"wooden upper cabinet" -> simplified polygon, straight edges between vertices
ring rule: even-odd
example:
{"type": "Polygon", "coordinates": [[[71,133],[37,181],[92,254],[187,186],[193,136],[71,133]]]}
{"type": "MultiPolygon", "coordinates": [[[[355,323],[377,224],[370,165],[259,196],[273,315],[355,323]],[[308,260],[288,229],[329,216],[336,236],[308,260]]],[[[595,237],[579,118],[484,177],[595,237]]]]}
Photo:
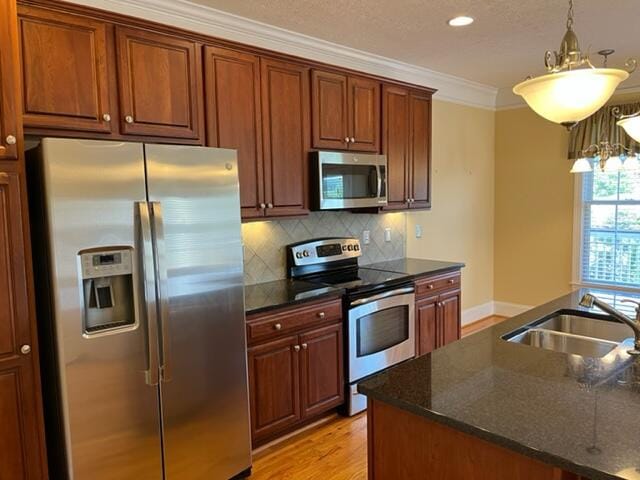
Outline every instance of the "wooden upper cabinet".
{"type": "Polygon", "coordinates": [[[410,122],[409,113],[410,95],[408,90],[394,86],[384,85],[383,90],[383,117],[382,140],[382,151],[387,157],[387,192],[388,206],[384,209],[401,209],[408,208],[409,190],[410,144],[409,126],[410,122]]]}
{"type": "Polygon", "coordinates": [[[318,70],[313,70],[312,76],[313,148],[379,152],[380,143],[379,138],[380,124],[380,86],[378,82],[366,78],[356,77],[318,70]]]}
{"type": "MultiPolygon", "coordinates": [[[[39,383],[34,373],[34,355],[38,354],[33,342],[35,333],[31,329],[31,316],[28,292],[28,278],[26,269],[25,234],[22,221],[23,209],[21,191],[21,180],[18,174],[13,172],[0,172],[0,409],[2,420],[0,427],[0,479],[45,479],[44,430],[39,401],[39,383]]],[[[0,24],[4,21],[0,16],[0,24]]]]}
{"type": "Polygon", "coordinates": [[[412,92],[410,96],[411,146],[411,196],[412,200],[410,208],[431,208],[431,108],[431,94],[424,94],[420,92],[412,92]]]}
{"type": "Polygon", "coordinates": [[[112,31],[112,27],[91,18],[61,13],[29,6],[19,6],[20,47],[22,62],[24,125],[28,127],[108,133],[112,131],[110,100],[109,66],[107,50],[107,39],[112,31]]]}
{"type": "Polygon", "coordinates": [[[0,159],[18,159],[18,140],[22,134],[19,130],[19,118],[18,95],[19,88],[17,35],[15,1],[2,1],[0,5],[0,159]]]}
{"type": "Polygon", "coordinates": [[[265,199],[267,216],[284,216],[303,215],[308,213],[308,161],[310,129],[309,124],[309,69],[305,66],[262,58],[261,63],[263,146],[265,170],[265,199]]]}
{"type": "Polygon", "coordinates": [[[380,84],[376,81],[368,79],[353,77],[349,77],[348,81],[349,119],[350,140],[349,149],[359,151],[378,152],[380,148],[380,84]]]}
{"type": "Polygon", "coordinates": [[[350,141],[349,132],[348,91],[348,81],[347,76],[313,69],[312,76],[312,99],[313,131],[313,147],[319,149],[348,149],[350,141]]]}
{"type": "Polygon", "coordinates": [[[412,208],[429,208],[431,204],[431,93],[390,85],[383,85],[382,152],[387,155],[388,168],[387,172],[388,198],[388,205],[385,209],[395,210],[412,208]]]}
{"type": "Polygon", "coordinates": [[[116,37],[120,102],[121,132],[125,134],[199,140],[201,139],[202,112],[201,47],[197,42],[142,30],[117,26],[116,37]]]}
{"type": "Polygon", "coordinates": [[[232,50],[207,46],[204,54],[205,84],[205,107],[207,123],[207,146],[236,149],[238,157],[241,209],[243,219],[264,216],[264,175],[262,149],[262,124],[260,90],[260,60],[257,56],[232,50]]]}

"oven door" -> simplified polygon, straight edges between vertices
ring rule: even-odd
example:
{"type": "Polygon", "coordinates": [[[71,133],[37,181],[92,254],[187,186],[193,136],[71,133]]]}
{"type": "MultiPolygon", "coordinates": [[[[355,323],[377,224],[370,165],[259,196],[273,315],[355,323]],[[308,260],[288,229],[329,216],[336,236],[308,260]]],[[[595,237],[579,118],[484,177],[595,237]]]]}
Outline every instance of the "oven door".
{"type": "Polygon", "coordinates": [[[415,301],[414,288],[412,286],[381,293],[367,298],[355,300],[350,303],[348,318],[348,351],[349,383],[353,382],[415,356],[415,316],[414,311],[415,301]]]}
{"type": "Polygon", "coordinates": [[[386,157],[382,155],[365,155],[347,154],[335,152],[319,152],[318,175],[319,205],[320,209],[337,209],[375,207],[387,205],[386,182],[386,157]]]}

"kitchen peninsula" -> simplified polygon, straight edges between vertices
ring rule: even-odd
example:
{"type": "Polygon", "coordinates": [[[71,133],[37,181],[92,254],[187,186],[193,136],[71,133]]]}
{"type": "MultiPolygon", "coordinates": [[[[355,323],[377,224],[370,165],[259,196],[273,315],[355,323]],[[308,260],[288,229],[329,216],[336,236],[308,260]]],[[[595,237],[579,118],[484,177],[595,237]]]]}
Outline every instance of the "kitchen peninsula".
{"type": "Polygon", "coordinates": [[[359,391],[369,398],[369,479],[401,478],[406,479],[430,478],[517,479],[640,479],[640,416],[640,360],[626,353],[632,338],[600,358],[596,358],[538,348],[509,341],[525,331],[530,324],[536,325],[557,313],[606,318],[595,310],[589,312],[578,304],[585,290],[580,290],[522,314],[500,324],[382,373],[359,384],[359,391]]]}

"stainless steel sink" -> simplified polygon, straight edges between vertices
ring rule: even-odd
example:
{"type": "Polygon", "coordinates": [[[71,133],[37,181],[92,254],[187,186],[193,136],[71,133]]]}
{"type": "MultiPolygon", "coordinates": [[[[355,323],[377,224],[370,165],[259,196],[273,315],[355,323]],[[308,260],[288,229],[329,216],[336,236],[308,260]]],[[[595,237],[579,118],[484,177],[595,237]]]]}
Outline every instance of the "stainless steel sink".
{"type": "Polygon", "coordinates": [[[632,334],[627,326],[617,322],[598,319],[580,315],[559,312],[549,317],[532,323],[503,337],[507,341],[558,352],[596,358],[604,357],[618,347],[618,346],[632,334]]]}
{"type": "Polygon", "coordinates": [[[576,335],[592,338],[606,340],[618,343],[633,335],[628,326],[618,322],[602,320],[588,317],[569,314],[557,314],[540,323],[535,325],[535,328],[576,335]]]}
{"type": "Polygon", "coordinates": [[[511,338],[509,341],[558,352],[579,355],[585,357],[601,358],[605,356],[618,346],[617,342],[595,339],[556,332],[550,330],[536,329],[530,329],[511,338]]]}

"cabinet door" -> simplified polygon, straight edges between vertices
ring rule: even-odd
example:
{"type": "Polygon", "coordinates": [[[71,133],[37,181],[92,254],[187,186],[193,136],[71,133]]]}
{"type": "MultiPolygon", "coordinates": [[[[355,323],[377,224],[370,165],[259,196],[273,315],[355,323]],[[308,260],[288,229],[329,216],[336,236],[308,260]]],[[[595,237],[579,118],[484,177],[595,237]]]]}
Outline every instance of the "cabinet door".
{"type": "Polygon", "coordinates": [[[439,346],[443,346],[459,339],[461,332],[461,294],[460,290],[456,290],[441,295],[439,305],[440,311],[441,335],[440,333],[441,343],[439,346]]]}
{"type": "Polygon", "coordinates": [[[0,479],[44,479],[43,429],[39,398],[39,388],[34,372],[34,355],[36,354],[31,324],[25,263],[25,247],[22,220],[21,184],[17,174],[0,172],[0,418],[0,479]]]}
{"type": "Polygon", "coordinates": [[[380,85],[377,81],[361,78],[349,77],[348,82],[348,100],[349,134],[350,138],[349,149],[357,151],[379,152],[380,148],[380,85]]]}
{"type": "Polygon", "coordinates": [[[257,56],[226,49],[207,46],[205,50],[205,106],[207,122],[207,146],[236,149],[238,157],[241,209],[243,218],[252,218],[264,215],[264,209],[259,205],[264,202],[264,181],[263,176],[260,83],[260,64],[257,56]]]}
{"type": "Polygon", "coordinates": [[[201,136],[200,128],[202,113],[201,101],[202,91],[200,51],[200,45],[192,41],[136,29],[116,27],[116,40],[118,52],[118,69],[122,134],[127,134],[199,140],[201,136]]]}
{"type": "Polygon", "coordinates": [[[315,70],[312,73],[312,103],[313,125],[313,147],[319,149],[337,149],[347,150],[349,146],[349,127],[347,76],[315,70]]]}
{"type": "Polygon", "coordinates": [[[300,401],[299,345],[297,336],[292,336],[248,349],[248,361],[252,435],[254,442],[270,435],[296,422],[301,418],[300,401]]]}
{"type": "Polygon", "coordinates": [[[300,335],[300,341],[302,349],[301,375],[301,398],[303,417],[313,416],[343,403],[345,388],[343,378],[343,353],[342,324],[337,324],[322,328],[300,335]]]}
{"type": "Polygon", "coordinates": [[[383,89],[383,128],[382,132],[383,138],[382,151],[387,157],[387,193],[388,205],[384,208],[394,210],[408,208],[409,189],[408,170],[410,164],[409,105],[409,90],[397,87],[385,85],[383,89]]]}
{"type": "Polygon", "coordinates": [[[308,213],[308,195],[309,113],[309,69],[303,66],[266,59],[262,59],[261,70],[263,117],[263,146],[265,169],[265,196],[267,204],[266,216],[279,216],[303,215],[308,213]]]}
{"type": "Polygon", "coordinates": [[[26,127],[110,133],[111,127],[110,88],[108,70],[107,39],[112,30],[105,23],[85,17],[20,5],[19,13],[20,39],[22,63],[24,123],[26,127]]]}
{"type": "Polygon", "coordinates": [[[420,356],[429,353],[434,350],[439,346],[438,318],[438,297],[427,297],[416,302],[416,336],[417,342],[416,346],[417,356],[420,356]]]}
{"type": "Polygon", "coordinates": [[[411,195],[412,200],[410,206],[412,208],[431,208],[431,94],[412,92],[410,96],[411,166],[410,173],[411,195]]]}
{"type": "Polygon", "coordinates": [[[0,159],[18,159],[17,139],[22,135],[18,130],[19,124],[18,94],[19,82],[17,69],[19,64],[18,57],[16,15],[16,3],[12,1],[1,1],[0,6],[0,159]]]}

